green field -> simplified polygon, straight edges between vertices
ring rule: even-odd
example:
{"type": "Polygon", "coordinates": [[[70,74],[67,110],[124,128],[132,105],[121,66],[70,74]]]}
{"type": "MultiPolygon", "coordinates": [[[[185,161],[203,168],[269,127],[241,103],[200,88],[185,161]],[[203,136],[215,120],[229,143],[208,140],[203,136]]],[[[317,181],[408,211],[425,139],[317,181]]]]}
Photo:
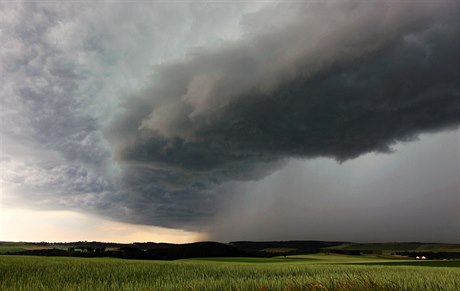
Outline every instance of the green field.
{"type": "Polygon", "coordinates": [[[370,251],[380,251],[384,253],[399,252],[406,251],[429,252],[460,252],[460,244],[451,244],[429,243],[377,243],[361,244],[353,243],[351,244],[346,244],[325,248],[323,249],[328,250],[338,249],[345,250],[370,251]]]}
{"type": "Polygon", "coordinates": [[[38,257],[26,256],[0,256],[0,290],[460,290],[460,271],[458,261],[425,261],[380,259],[373,257],[356,257],[318,254],[312,255],[265,259],[261,258],[218,258],[192,259],[173,261],[141,261],[106,258],[38,257]],[[410,266],[400,265],[391,265],[397,262],[415,264],[410,266]],[[428,265],[436,262],[437,266],[428,265]]]}

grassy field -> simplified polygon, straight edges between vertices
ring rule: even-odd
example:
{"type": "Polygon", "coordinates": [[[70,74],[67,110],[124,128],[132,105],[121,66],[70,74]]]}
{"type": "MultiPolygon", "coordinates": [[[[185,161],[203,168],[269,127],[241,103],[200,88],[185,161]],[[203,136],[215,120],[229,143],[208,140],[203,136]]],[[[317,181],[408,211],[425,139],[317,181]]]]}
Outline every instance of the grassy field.
{"type": "Polygon", "coordinates": [[[428,243],[377,243],[371,244],[345,244],[337,246],[329,247],[325,248],[325,250],[330,250],[337,249],[346,250],[369,251],[379,251],[391,253],[392,252],[412,251],[423,252],[460,252],[460,244],[450,244],[428,243]]]}
{"type": "Polygon", "coordinates": [[[173,261],[141,261],[106,258],[35,257],[21,256],[0,256],[0,290],[460,290],[460,268],[451,261],[438,261],[438,266],[428,266],[427,262],[404,260],[396,262],[417,264],[412,266],[390,265],[396,261],[369,257],[356,257],[329,255],[310,255],[284,258],[220,258],[192,259],[173,261]]]}

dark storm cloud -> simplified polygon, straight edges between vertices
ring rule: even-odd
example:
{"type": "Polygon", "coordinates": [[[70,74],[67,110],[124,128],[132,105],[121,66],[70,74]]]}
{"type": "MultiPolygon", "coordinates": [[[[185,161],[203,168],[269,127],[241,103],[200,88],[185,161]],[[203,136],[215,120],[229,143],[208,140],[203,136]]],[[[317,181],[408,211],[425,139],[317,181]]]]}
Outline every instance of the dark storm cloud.
{"type": "Polygon", "coordinates": [[[293,240],[298,239],[335,240],[370,242],[395,241],[458,242],[459,238],[458,206],[459,190],[459,170],[458,151],[460,144],[458,139],[460,131],[421,135],[418,142],[395,145],[395,153],[390,155],[372,153],[337,165],[333,160],[321,158],[304,161],[300,159],[292,160],[282,170],[256,182],[235,183],[235,188],[224,187],[225,198],[221,201],[219,211],[211,229],[211,239],[222,241],[243,240],[293,240]]]}
{"type": "Polygon", "coordinates": [[[126,195],[126,200],[138,201],[131,205],[133,212],[140,207],[138,222],[175,226],[185,225],[191,216],[199,221],[207,218],[214,212],[212,200],[219,196],[216,187],[226,181],[260,179],[278,167],[277,163],[288,157],[328,157],[343,161],[371,152],[391,152],[391,144],[416,138],[418,134],[457,127],[459,120],[458,3],[446,1],[437,3],[405,2],[372,3],[356,1],[341,5],[314,3],[275,6],[247,17],[244,23],[253,25],[243,40],[226,44],[217,49],[195,51],[183,60],[159,66],[153,76],[153,84],[125,106],[125,112],[114,121],[108,133],[121,166],[126,164],[124,178],[126,189],[136,189],[134,194],[126,195]],[[275,12],[278,18],[271,23],[263,17],[275,12]],[[143,210],[152,204],[152,213],[162,214],[154,217],[143,210]],[[128,165],[136,165],[135,176],[128,165]]]}
{"type": "Polygon", "coordinates": [[[287,158],[329,157],[342,162],[370,152],[391,152],[391,146],[399,141],[413,140],[421,133],[453,128],[458,125],[459,31],[458,1],[402,2],[343,1],[339,2],[298,2],[273,4],[243,17],[241,24],[244,34],[237,40],[226,30],[241,12],[239,4],[203,5],[161,4],[124,6],[99,4],[81,6],[30,3],[12,4],[2,32],[1,69],[5,76],[1,86],[2,99],[1,130],[6,149],[0,158],[0,162],[5,164],[4,179],[19,187],[24,203],[37,203],[42,207],[90,211],[123,221],[192,229],[206,228],[229,192],[225,187],[231,181],[258,180],[281,168],[287,158]],[[214,33],[229,34],[228,40],[214,41],[214,33]],[[142,83],[151,63],[157,63],[151,76],[142,83]],[[185,21],[178,23],[170,19],[170,9],[185,21]],[[189,51],[185,57],[170,59],[189,51]],[[209,39],[212,45],[202,47],[209,39]]]}
{"type": "MultiPolygon", "coordinates": [[[[111,158],[110,145],[103,135],[102,129],[118,106],[141,81],[150,69],[149,65],[179,55],[192,44],[217,42],[213,38],[217,30],[222,38],[232,37],[235,17],[240,15],[242,10],[253,10],[253,4],[226,4],[224,9],[218,5],[188,5],[184,3],[159,3],[128,5],[101,3],[83,5],[29,2],[0,3],[0,27],[1,31],[0,66],[2,81],[0,85],[0,129],[2,144],[0,156],[1,178],[6,193],[2,198],[3,205],[49,209],[67,209],[97,213],[127,221],[162,225],[172,216],[196,223],[191,214],[185,219],[186,212],[201,212],[186,210],[188,202],[195,198],[182,192],[168,193],[176,183],[181,184],[193,178],[176,178],[173,171],[163,171],[165,179],[153,181],[153,171],[138,171],[136,165],[119,167],[111,158]],[[179,23],[171,20],[170,13],[185,20],[179,23]],[[189,34],[191,28],[197,34],[189,34]]],[[[200,197],[200,205],[204,208],[205,195],[200,197]]],[[[176,226],[180,219],[172,220],[176,226]]],[[[194,184],[201,189],[199,183],[194,184]]]]}

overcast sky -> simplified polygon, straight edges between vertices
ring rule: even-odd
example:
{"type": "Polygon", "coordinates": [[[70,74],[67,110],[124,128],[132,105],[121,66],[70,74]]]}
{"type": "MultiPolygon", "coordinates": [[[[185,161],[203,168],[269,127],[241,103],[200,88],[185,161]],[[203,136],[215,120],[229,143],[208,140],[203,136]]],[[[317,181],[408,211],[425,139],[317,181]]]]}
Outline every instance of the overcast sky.
{"type": "Polygon", "coordinates": [[[315,240],[460,242],[460,176],[459,1],[352,1],[231,1],[79,2],[0,2],[0,136],[1,224],[0,240],[139,240],[180,242],[202,240],[315,240]]]}

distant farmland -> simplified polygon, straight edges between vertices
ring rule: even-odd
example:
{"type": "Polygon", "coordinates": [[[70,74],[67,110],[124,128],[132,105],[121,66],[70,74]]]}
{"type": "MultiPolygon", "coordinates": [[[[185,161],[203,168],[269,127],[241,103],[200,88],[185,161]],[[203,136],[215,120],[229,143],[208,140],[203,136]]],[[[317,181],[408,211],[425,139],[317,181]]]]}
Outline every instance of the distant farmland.
{"type": "Polygon", "coordinates": [[[388,259],[371,256],[354,256],[317,254],[309,255],[268,258],[207,258],[170,261],[149,261],[106,258],[35,257],[31,256],[0,256],[0,290],[460,290],[460,260],[441,260],[423,261],[388,259]]]}
{"type": "Polygon", "coordinates": [[[249,241],[239,241],[226,244],[217,242],[199,242],[187,244],[154,243],[150,242],[138,242],[127,244],[79,241],[81,242],[52,243],[43,242],[39,243],[25,242],[0,242],[0,254],[19,255],[62,256],[111,257],[130,259],[158,259],[163,260],[205,257],[267,257],[297,255],[321,253],[333,253],[345,255],[373,255],[398,257],[408,257],[425,256],[430,259],[460,259],[460,244],[420,243],[373,243],[369,244],[345,242],[311,241],[263,241],[259,242],[249,241]]]}

